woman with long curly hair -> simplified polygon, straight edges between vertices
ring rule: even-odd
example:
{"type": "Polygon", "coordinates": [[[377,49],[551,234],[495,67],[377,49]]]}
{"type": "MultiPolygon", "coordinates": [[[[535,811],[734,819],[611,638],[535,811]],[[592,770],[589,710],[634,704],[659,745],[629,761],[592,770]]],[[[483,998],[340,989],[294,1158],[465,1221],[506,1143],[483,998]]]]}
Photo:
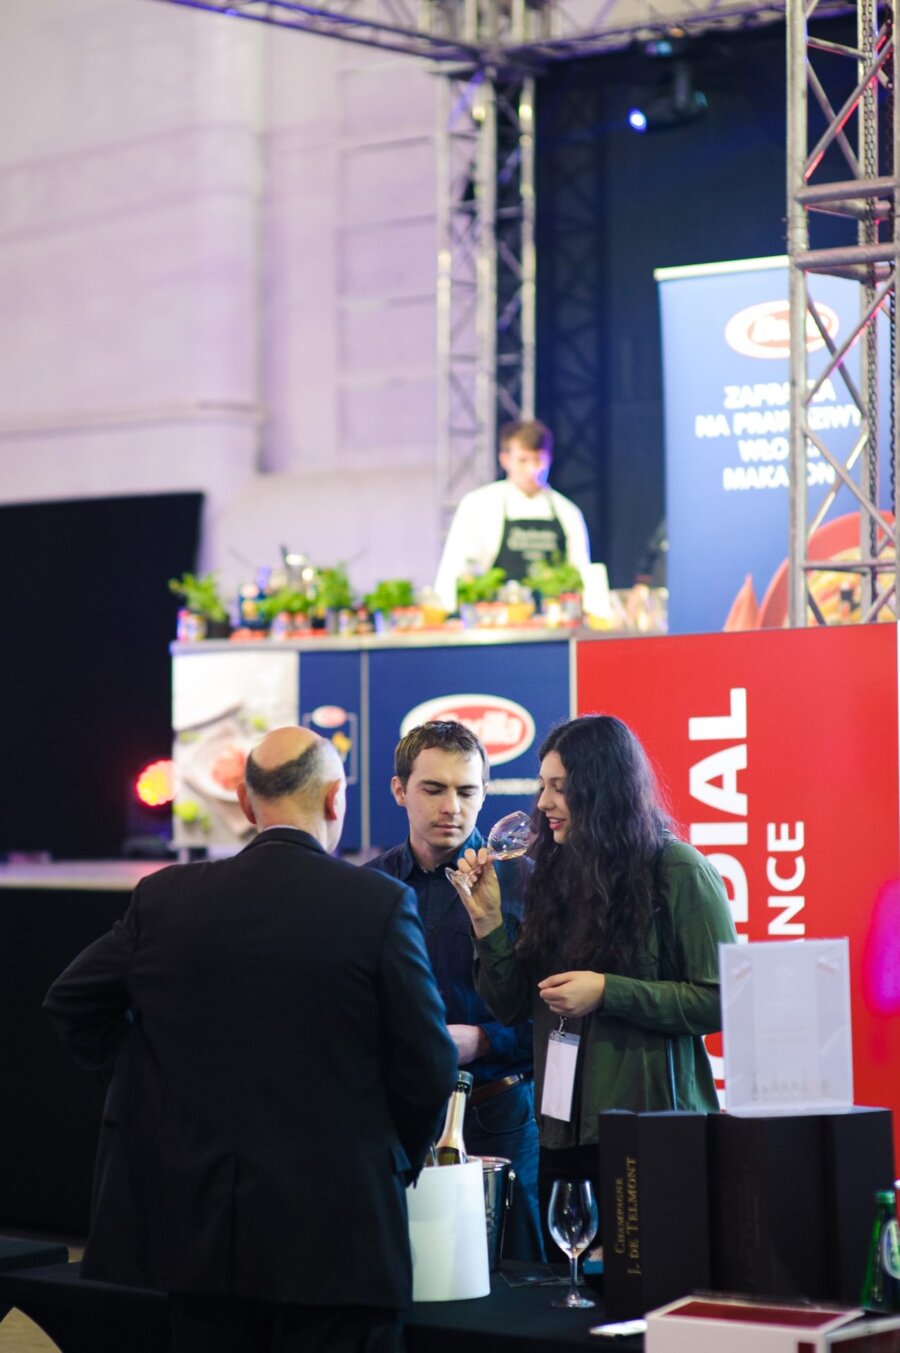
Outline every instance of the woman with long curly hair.
{"type": "Polygon", "coordinates": [[[477,989],[499,1020],[509,1024],[533,1016],[536,1106],[541,1138],[540,1190],[543,1216],[554,1178],[597,1178],[598,1115],[604,1109],[714,1111],[719,1108],[713,1076],[701,1036],[721,1028],[717,945],[736,938],[723,883],[704,855],[674,835],[645,752],[633,732],[619,718],[590,714],[554,728],[540,748],[540,793],[536,804],[537,834],[520,935],[514,947],[501,921],[499,887],[486,851],[468,851],[458,866],[469,887],[459,892],[472,920],[478,959],[477,989]],[[543,1102],[549,1050],[558,1031],[578,1038],[574,1084],[553,1087],[554,1099],[543,1102]]]}

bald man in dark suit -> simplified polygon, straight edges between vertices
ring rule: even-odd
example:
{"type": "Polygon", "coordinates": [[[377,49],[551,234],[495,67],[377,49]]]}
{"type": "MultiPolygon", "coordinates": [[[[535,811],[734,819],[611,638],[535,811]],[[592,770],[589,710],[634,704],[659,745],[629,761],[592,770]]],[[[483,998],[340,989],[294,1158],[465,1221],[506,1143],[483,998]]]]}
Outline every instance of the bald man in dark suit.
{"type": "Polygon", "coordinates": [[[142,880],[122,921],[78,957],[52,986],[44,1005],[75,1059],[108,1080],[83,1276],[169,1291],[174,1349],[181,1353],[286,1353],[394,1349],[412,1287],[404,1189],[421,1167],[455,1080],[457,1057],[427,958],[414,896],[402,883],[331,858],[343,824],[345,780],[335,748],[308,730],[292,726],[270,733],[252,753],[238,797],[259,834],[242,852],[229,860],[174,866],[142,880]]]}

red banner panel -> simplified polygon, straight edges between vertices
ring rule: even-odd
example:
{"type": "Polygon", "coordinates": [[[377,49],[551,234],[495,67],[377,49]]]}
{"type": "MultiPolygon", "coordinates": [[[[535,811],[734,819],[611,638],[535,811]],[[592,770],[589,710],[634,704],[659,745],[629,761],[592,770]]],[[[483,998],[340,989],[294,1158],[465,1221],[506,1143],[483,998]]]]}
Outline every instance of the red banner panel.
{"type": "Polygon", "coordinates": [[[615,713],[637,732],[653,761],[681,834],[709,856],[725,880],[739,935],[750,940],[850,937],[855,1102],[893,1108],[897,1161],[900,1165],[900,749],[898,745],[898,626],[876,625],[583,642],[577,645],[577,711],[615,713]]]}

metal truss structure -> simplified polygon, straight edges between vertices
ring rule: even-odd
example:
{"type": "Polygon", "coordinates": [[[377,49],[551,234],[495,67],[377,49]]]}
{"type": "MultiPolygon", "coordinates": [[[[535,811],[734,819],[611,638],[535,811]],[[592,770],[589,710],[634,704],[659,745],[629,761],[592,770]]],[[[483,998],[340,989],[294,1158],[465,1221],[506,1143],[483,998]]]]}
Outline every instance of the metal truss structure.
{"type": "Polygon", "coordinates": [[[788,249],[790,264],[791,397],[791,480],[789,546],[789,623],[793,626],[828,623],[835,616],[826,599],[827,585],[841,598],[843,617],[865,621],[897,619],[900,584],[896,491],[898,469],[896,287],[900,232],[896,149],[900,144],[900,102],[895,97],[896,0],[877,6],[875,0],[857,0],[855,45],[819,41],[810,34],[807,21],[817,13],[815,1],[790,0],[788,11],[788,249]],[[830,331],[828,311],[812,297],[809,278],[816,273],[852,279],[859,287],[859,319],[851,333],[837,342],[830,331]],[[858,414],[858,430],[849,451],[811,415],[815,398],[829,380],[844,392],[858,414]],[[816,548],[815,533],[835,503],[859,514],[859,549],[850,556],[816,548]],[[810,248],[810,214],[824,213],[841,218],[849,229],[845,246],[810,248]],[[808,377],[808,348],[825,344],[830,357],[815,381],[808,377]],[[822,480],[821,467],[832,484],[817,507],[809,485],[822,480]],[[810,132],[809,93],[825,121],[823,132],[810,132]],[[879,344],[890,348],[887,381],[879,371],[879,344]]]}
{"type": "Polygon", "coordinates": [[[438,476],[444,521],[465,491],[493,477],[497,417],[533,416],[535,380],[534,115],[535,75],[560,61],[621,49],[635,39],[745,28],[788,17],[788,249],[790,264],[791,388],[791,468],[789,551],[789,619],[792,626],[827,620],[811,582],[825,570],[849,578],[860,600],[860,619],[896,618],[898,587],[896,504],[898,359],[895,328],[898,221],[894,147],[900,143],[898,104],[894,97],[894,0],[778,0],[727,4],[720,0],[444,0],[333,0],[319,5],[291,0],[163,0],[176,4],[428,59],[445,75],[438,137],[438,476]],[[860,320],[853,333],[837,346],[807,284],[814,272],[854,278],[860,285],[860,320]],[[859,413],[859,434],[847,457],[829,448],[825,434],[813,428],[810,409],[825,380],[841,381],[859,413]],[[841,492],[861,511],[858,560],[813,558],[808,543],[841,492]],[[855,237],[843,249],[810,249],[809,215],[818,212],[834,213],[856,227],[855,237]],[[857,45],[844,47],[810,38],[808,19],[843,13],[857,5],[857,45]],[[890,349],[890,429],[879,440],[878,315],[886,315],[890,349]],[[833,487],[813,511],[806,487],[813,457],[828,465],[833,487]],[[813,384],[807,378],[807,332],[820,335],[831,356],[825,371],[813,384]],[[828,126],[811,144],[808,123],[808,89],[828,126]],[[850,96],[830,92],[836,64],[854,70],[850,96]],[[848,360],[858,349],[862,376],[855,381],[848,360]],[[878,506],[887,493],[891,512],[878,506]]]}
{"type": "Polygon", "coordinates": [[[489,481],[494,475],[498,420],[534,416],[535,330],[534,160],[533,155],[534,79],[492,75],[480,69],[470,75],[452,76],[442,82],[438,154],[438,477],[445,526],[462,494],[489,481]]]}
{"type": "MultiPolygon", "coordinates": [[[[737,4],[714,0],[535,0],[339,0],[319,5],[295,0],[163,0],[175,4],[412,55],[447,64],[498,70],[511,67],[533,73],[550,63],[619,50],[635,38],[645,40],[660,35],[684,35],[713,29],[733,30],[784,18],[786,0],[737,0],[737,4]]],[[[819,0],[819,12],[847,10],[846,0],[819,0]]]]}

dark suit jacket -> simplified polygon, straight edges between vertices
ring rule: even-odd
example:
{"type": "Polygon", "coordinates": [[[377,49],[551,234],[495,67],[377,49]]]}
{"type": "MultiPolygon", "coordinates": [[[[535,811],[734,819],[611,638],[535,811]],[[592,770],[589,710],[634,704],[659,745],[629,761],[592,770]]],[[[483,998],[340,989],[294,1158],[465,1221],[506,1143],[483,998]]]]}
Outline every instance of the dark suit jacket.
{"type": "Polygon", "coordinates": [[[436,1134],[456,1074],[456,1053],[425,951],[413,893],[396,881],[333,859],[305,832],[273,828],[230,860],[170,867],[140,882],[123,920],[80,955],[51,987],[44,1005],[77,1061],[109,1078],[94,1184],[91,1233],[82,1269],[86,1277],[197,1294],[224,1294],[302,1304],[359,1304],[401,1308],[410,1301],[411,1277],[404,1190],[436,1134]]]}

